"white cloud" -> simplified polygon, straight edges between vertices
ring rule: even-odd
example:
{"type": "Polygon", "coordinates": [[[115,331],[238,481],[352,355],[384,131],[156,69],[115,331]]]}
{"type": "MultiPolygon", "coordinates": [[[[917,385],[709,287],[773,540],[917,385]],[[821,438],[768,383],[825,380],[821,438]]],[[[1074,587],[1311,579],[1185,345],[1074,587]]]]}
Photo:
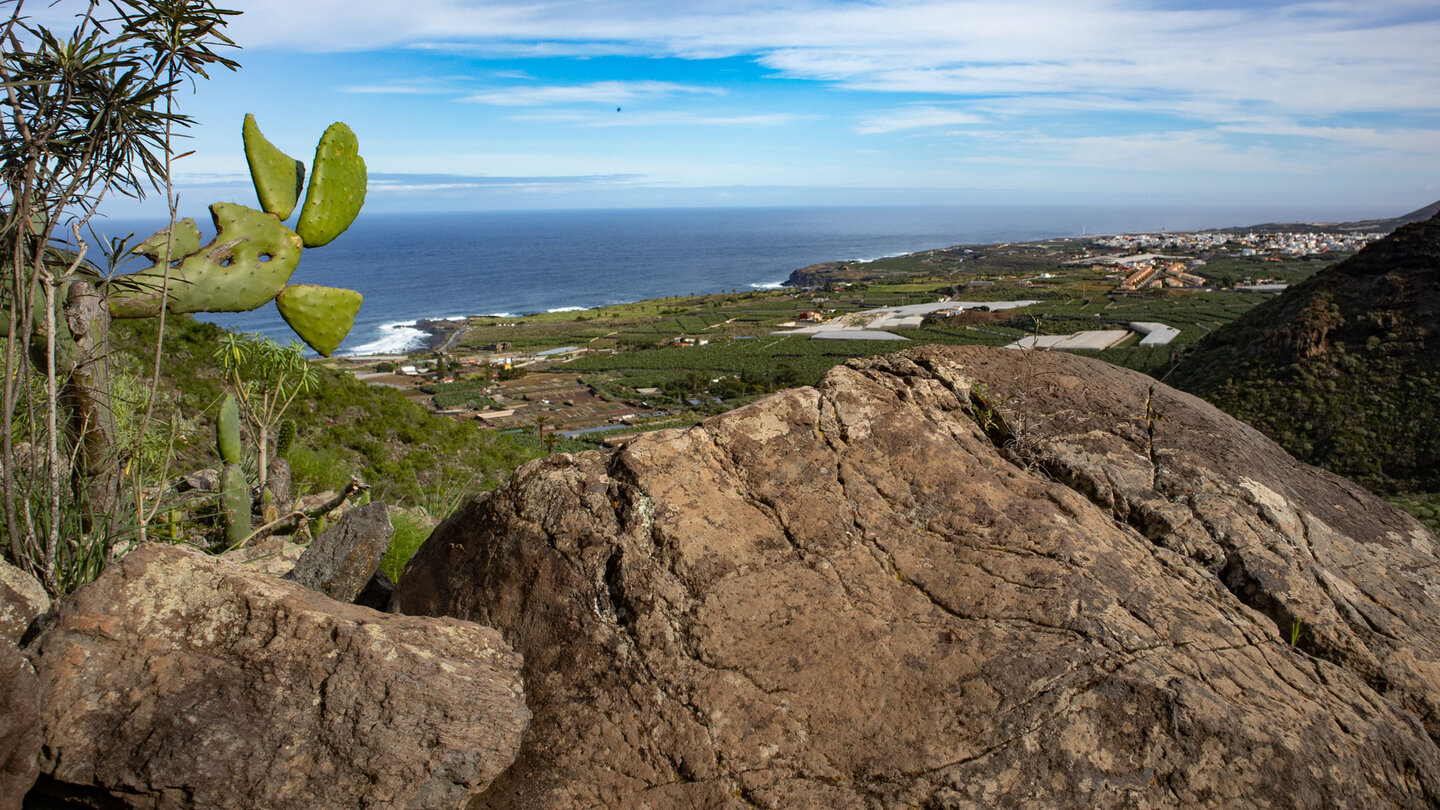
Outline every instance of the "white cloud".
{"type": "MultiPolygon", "coordinates": [[[[237,39],[248,47],[280,46],[317,50],[411,46],[473,49],[498,55],[658,55],[694,58],[748,55],[787,77],[830,82],[857,89],[942,95],[1003,94],[1082,95],[1123,106],[1137,102],[1181,105],[1201,101],[1235,110],[1258,106],[1275,114],[1317,114],[1374,111],[1433,111],[1440,106],[1440,7],[1431,0],[1379,0],[1346,4],[1316,0],[1226,8],[1177,9],[1154,0],[880,0],[863,3],[833,3],[816,0],[712,4],[683,2],[660,5],[645,0],[472,3],[461,0],[308,0],[258,0],[234,26],[237,39]]],[[[484,94],[476,100],[504,104],[549,103],[544,97],[484,94]]],[[[574,100],[594,99],[574,89],[574,100]]]]}
{"type": "Polygon", "coordinates": [[[789,125],[815,119],[812,115],[781,113],[733,115],[707,115],[684,112],[658,112],[589,114],[564,111],[549,111],[509,116],[510,120],[538,122],[571,123],[582,126],[599,128],[618,127],[659,127],[663,126],[696,127],[732,126],[745,127],[772,127],[789,125]]]}
{"type": "Polygon", "coordinates": [[[501,106],[537,106],[576,103],[620,104],[641,98],[682,94],[724,94],[724,89],[703,87],[660,81],[601,81],[586,84],[572,85],[520,85],[489,90],[464,97],[463,101],[501,106]]]}
{"type": "Polygon", "coordinates": [[[866,117],[857,128],[858,134],[881,134],[913,129],[945,127],[958,125],[983,123],[987,120],[982,116],[955,108],[931,106],[914,106],[873,114],[866,117]]]}

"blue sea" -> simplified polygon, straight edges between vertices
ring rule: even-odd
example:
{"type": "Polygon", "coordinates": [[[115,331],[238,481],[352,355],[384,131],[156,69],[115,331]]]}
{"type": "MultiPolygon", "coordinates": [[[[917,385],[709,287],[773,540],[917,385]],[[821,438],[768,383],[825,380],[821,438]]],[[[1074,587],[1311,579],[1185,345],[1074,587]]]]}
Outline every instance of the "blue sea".
{"type": "MultiPolygon", "coordinates": [[[[363,214],[344,235],[325,247],[305,250],[293,281],[356,289],[364,295],[364,306],[338,354],[391,353],[420,347],[426,334],[413,327],[417,319],[493,315],[505,316],[582,309],[662,296],[777,287],[794,269],[823,261],[871,259],[960,244],[1024,241],[1082,234],[1200,229],[1279,221],[1332,221],[1349,218],[1343,213],[1278,209],[1044,206],[715,208],[481,212],[430,214],[363,214]]],[[[272,304],[252,313],[201,316],[232,329],[263,333],[284,341],[295,337],[272,304]]],[[[100,220],[95,230],[110,235],[153,233],[162,223],[100,220]]]]}

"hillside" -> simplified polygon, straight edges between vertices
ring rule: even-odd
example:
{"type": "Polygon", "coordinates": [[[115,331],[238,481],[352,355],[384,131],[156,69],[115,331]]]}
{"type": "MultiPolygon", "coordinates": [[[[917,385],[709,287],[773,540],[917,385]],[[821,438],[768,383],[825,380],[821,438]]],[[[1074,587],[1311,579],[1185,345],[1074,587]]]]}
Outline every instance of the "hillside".
{"type": "MultiPolygon", "coordinates": [[[[318,385],[310,394],[299,397],[285,414],[297,422],[297,440],[289,457],[302,493],[341,488],[353,474],[372,485],[374,497],[395,504],[423,507],[437,516],[447,512],[455,500],[502,481],[516,465],[543,453],[539,442],[530,437],[504,436],[431,414],[393,389],[367,385],[348,374],[317,365],[318,385]]],[[[171,316],[167,325],[161,371],[160,422],[178,416],[180,427],[172,469],[182,473],[217,465],[212,418],[225,387],[215,355],[222,329],[184,316],[171,316]]],[[[115,325],[116,364],[122,374],[134,379],[148,376],[155,337],[155,324],[148,320],[116,321],[115,325]]]]}
{"type": "Polygon", "coordinates": [[[1407,225],[1343,262],[1321,272],[1208,336],[1172,374],[1169,383],[1205,398],[1276,439],[1298,458],[1350,477],[1382,492],[1440,491],[1440,415],[1435,394],[1440,380],[1440,221],[1440,215],[1407,225]]]}
{"type": "Polygon", "coordinates": [[[1255,225],[1217,229],[1217,232],[1226,233],[1321,232],[1387,233],[1405,225],[1430,219],[1440,212],[1440,200],[1400,216],[1383,219],[1364,220],[1335,223],[1317,223],[1313,222],[1297,223],[1266,223],[1255,225]]]}

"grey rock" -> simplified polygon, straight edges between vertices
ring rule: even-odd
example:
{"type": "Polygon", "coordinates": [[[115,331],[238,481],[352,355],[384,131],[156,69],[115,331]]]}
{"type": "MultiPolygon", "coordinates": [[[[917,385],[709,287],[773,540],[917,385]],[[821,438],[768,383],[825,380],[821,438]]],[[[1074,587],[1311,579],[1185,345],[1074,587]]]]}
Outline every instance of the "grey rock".
{"type": "Polygon", "coordinates": [[[394,585],[385,573],[377,570],[365,587],[357,596],[354,601],[355,604],[381,611],[387,610],[389,602],[394,590],[394,585]]]}
{"type": "Polygon", "coordinates": [[[284,578],[321,592],[338,601],[352,602],[375,574],[394,534],[385,503],[373,502],[349,511],[311,543],[292,569],[284,578]]]}
{"type": "Polygon", "coordinates": [[[0,639],[0,810],[20,810],[23,798],[39,774],[39,756],[42,744],[39,683],[31,665],[17,647],[8,640],[0,639]]]}
{"type": "Polygon", "coordinates": [[[181,493],[191,491],[205,493],[219,492],[219,472],[214,469],[205,469],[182,477],[175,484],[175,489],[181,493]]]}
{"type": "Polygon", "coordinates": [[[49,609],[52,601],[39,582],[26,573],[0,559],[0,638],[15,644],[19,644],[32,623],[49,609]]]}
{"type": "Polygon", "coordinates": [[[336,602],[312,590],[177,547],[144,544],[59,603],[56,615],[31,648],[42,691],[44,746],[41,765],[50,779],[49,792],[69,784],[81,796],[99,787],[118,805],[152,808],[453,808],[461,806],[512,762],[528,720],[517,656],[493,630],[462,621],[390,615],[336,602]]]}
{"type": "Polygon", "coordinates": [[[555,456],[520,467],[504,487],[474,499],[438,527],[398,582],[392,609],[470,619],[499,628],[524,657],[533,724],[517,760],[471,807],[838,808],[1128,807],[1423,807],[1440,805],[1440,557],[1433,534],[1355,485],[1295,462],[1274,444],[1204,403],[1130,371],[1060,353],[929,347],[832,369],[816,387],[787,391],[693,427],[638,436],[622,450],[555,456]]]}

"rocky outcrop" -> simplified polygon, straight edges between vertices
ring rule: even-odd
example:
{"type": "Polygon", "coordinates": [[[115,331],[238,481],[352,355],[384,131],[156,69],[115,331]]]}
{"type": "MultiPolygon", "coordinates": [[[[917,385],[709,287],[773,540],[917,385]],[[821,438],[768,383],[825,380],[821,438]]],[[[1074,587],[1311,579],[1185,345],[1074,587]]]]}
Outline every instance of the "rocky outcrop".
{"type": "Polygon", "coordinates": [[[393,529],[386,504],[374,502],[347,511],[339,520],[314,540],[284,578],[321,592],[338,601],[351,602],[361,593],[377,571],[393,535],[393,529]]]}
{"type": "Polygon", "coordinates": [[[113,564],[99,579],[65,598],[31,650],[41,683],[45,747],[41,764],[53,790],[102,790],[112,803],[151,808],[450,808],[461,806],[512,761],[528,721],[519,674],[520,660],[492,630],[462,621],[395,616],[337,602],[297,585],[175,547],[146,545],[113,564]]]}
{"type": "Polygon", "coordinates": [[[19,649],[10,641],[0,638],[0,810],[19,810],[23,798],[35,781],[39,773],[38,759],[42,745],[40,716],[39,685],[34,670],[19,649]]]}
{"type": "Polygon", "coordinates": [[[845,262],[825,262],[793,270],[782,286],[803,288],[820,287],[839,282],[855,282],[871,278],[872,274],[865,269],[854,267],[845,262]]]}
{"type": "Polygon", "coordinates": [[[50,608],[51,600],[37,579],[0,559],[0,638],[18,645],[33,622],[50,608]]]}
{"type": "Polygon", "coordinates": [[[391,606],[489,623],[523,654],[533,723],[516,762],[471,807],[827,808],[1435,806],[1440,800],[1440,634],[1436,538],[1417,523],[1340,478],[1297,464],[1270,441],[1202,402],[1134,373],[1068,354],[931,347],[833,369],[817,387],[787,391],[689,429],[640,436],[619,451],[557,456],[522,467],[505,487],[473,500],[438,528],[406,569],[391,606]]]}

